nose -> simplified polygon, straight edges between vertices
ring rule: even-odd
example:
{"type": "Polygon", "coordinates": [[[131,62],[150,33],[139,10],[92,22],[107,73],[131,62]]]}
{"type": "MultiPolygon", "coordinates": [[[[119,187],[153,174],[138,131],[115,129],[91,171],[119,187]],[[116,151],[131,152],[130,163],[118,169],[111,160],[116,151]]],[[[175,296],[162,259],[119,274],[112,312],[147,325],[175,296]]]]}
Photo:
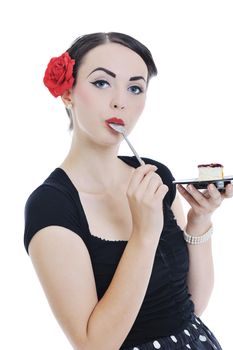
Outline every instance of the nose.
{"type": "Polygon", "coordinates": [[[115,104],[113,105],[114,109],[123,109],[126,107],[121,105],[119,107],[119,104],[115,104]]]}
{"type": "Polygon", "coordinates": [[[119,92],[117,93],[115,93],[113,97],[112,95],[111,105],[111,109],[112,108],[115,110],[121,110],[125,109],[126,105],[126,98],[123,93],[119,92]]]}

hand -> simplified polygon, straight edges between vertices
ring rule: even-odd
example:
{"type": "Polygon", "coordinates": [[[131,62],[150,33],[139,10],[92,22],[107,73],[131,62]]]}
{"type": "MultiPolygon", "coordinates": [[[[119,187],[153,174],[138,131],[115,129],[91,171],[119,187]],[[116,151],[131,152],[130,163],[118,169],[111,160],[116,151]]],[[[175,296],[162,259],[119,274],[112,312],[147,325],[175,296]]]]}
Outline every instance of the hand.
{"type": "Polygon", "coordinates": [[[192,221],[200,221],[209,220],[214,211],[219,207],[224,199],[233,197],[233,185],[229,183],[226,187],[225,192],[220,193],[214,184],[209,184],[207,190],[202,192],[198,190],[192,185],[188,185],[186,189],[181,185],[178,185],[178,189],[180,193],[187,201],[190,204],[191,208],[188,215],[188,219],[192,221]]]}
{"type": "Polygon", "coordinates": [[[168,186],[164,185],[159,175],[155,173],[156,167],[149,164],[145,164],[135,169],[131,178],[127,191],[127,196],[132,216],[133,224],[133,232],[147,238],[159,238],[163,227],[163,209],[162,202],[168,190],[168,186]]]}

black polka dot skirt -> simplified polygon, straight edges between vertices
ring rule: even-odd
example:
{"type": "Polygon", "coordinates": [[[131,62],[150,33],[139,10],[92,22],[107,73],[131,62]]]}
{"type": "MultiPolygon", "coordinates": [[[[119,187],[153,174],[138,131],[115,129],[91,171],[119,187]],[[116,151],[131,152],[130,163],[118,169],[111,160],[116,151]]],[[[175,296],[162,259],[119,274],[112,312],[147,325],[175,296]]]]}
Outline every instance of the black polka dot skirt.
{"type": "Polygon", "coordinates": [[[222,350],[222,348],[217,340],[213,334],[201,320],[195,315],[193,315],[192,319],[186,326],[184,330],[178,333],[171,334],[170,336],[156,339],[150,342],[141,345],[137,345],[133,347],[124,350],[152,350],[156,349],[167,350],[172,350],[174,349],[179,350],[183,349],[200,350],[222,350]]]}

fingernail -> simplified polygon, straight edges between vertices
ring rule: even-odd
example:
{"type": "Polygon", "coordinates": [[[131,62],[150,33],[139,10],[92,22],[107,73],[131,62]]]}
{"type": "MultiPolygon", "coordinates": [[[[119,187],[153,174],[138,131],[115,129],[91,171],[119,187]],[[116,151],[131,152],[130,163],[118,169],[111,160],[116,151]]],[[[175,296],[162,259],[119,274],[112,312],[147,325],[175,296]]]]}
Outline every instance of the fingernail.
{"type": "Polygon", "coordinates": [[[216,188],[214,184],[211,184],[210,183],[209,188],[211,191],[215,190],[215,188],[216,188]]]}
{"type": "Polygon", "coordinates": [[[187,188],[191,193],[194,189],[193,185],[188,185],[187,188]]]}
{"type": "Polygon", "coordinates": [[[179,184],[178,183],[177,187],[180,192],[184,192],[186,190],[179,184]]]}

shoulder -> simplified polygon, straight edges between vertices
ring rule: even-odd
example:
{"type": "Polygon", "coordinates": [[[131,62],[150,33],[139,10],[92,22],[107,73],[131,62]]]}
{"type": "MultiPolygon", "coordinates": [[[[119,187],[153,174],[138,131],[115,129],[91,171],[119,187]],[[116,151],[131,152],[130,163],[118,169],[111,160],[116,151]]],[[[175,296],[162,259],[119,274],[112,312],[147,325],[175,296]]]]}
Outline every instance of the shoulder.
{"type": "Polygon", "coordinates": [[[28,246],[33,236],[41,229],[50,226],[61,226],[73,231],[84,238],[84,231],[85,231],[81,209],[78,205],[78,202],[75,202],[69,192],[61,186],[55,184],[47,184],[43,183],[31,193],[26,201],[24,209],[24,219],[25,223],[24,234],[24,244],[28,253],[28,246]]]}
{"type": "Polygon", "coordinates": [[[66,193],[57,187],[52,185],[42,184],[36,188],[29,196],[26,201],[25,208],[25,210],[32,208],[38,208],[43,209],[43,207],[47,207],[51,206],[51,210],[55,205],[56,207],[59,205],[64,205],[65,203],[69,203],[66,193]]]}
{"type": "Polygon", "coordinates": [[[53,186],[43,184],[38,187],[31,193],[26,201],[24,210],[25,224],[29,230],[32,226],[36,231],[36,229],[51,225],[51,223],[59,222],[63,218],[64,222],[64,218],[74,212],[73,203],[69,199],[65,193],[53,186]]]}
{"type": "Polygon", "coordinates": [[[43,183],[38,186],[29,196],[26,201],[25,207],[25,211],[34,209],[38,209],[44,212],[49,209],[49,213],[54,212],[60,208],[60,210],[67,208],[67,207],[72,208],[77,201],[75,201],[75,194],[64,176],[63,172],[58,168],[57,168],[45,179],[43,183]]]}

